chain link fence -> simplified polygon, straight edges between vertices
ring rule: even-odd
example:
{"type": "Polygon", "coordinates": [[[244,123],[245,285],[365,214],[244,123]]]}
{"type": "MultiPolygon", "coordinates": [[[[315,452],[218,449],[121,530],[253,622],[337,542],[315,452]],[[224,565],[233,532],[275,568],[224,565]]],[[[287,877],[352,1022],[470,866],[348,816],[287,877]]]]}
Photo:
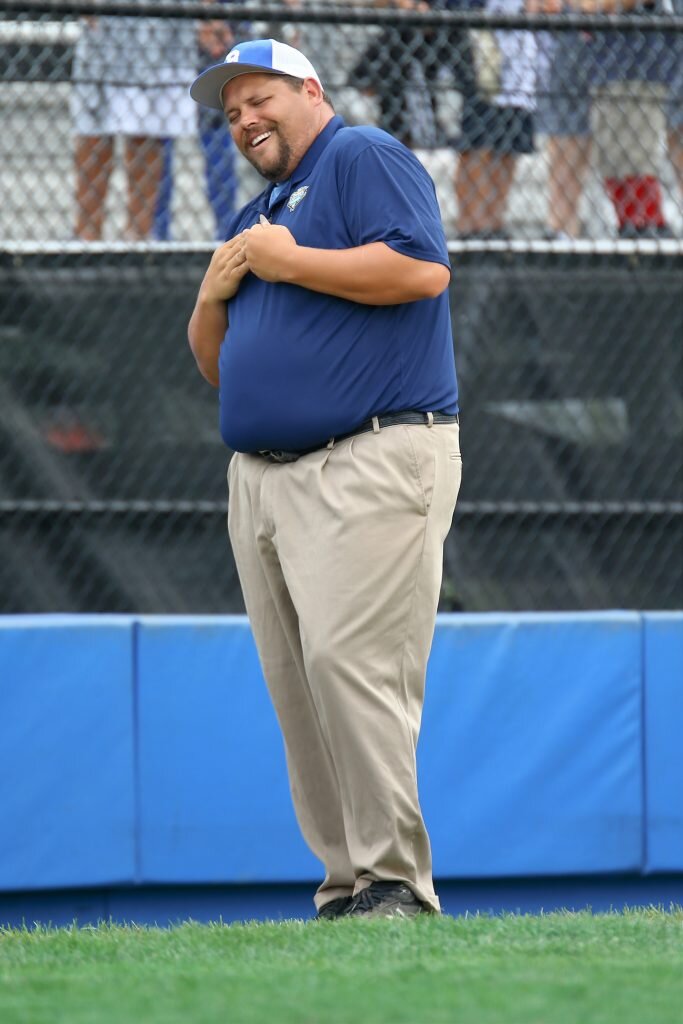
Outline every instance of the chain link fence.
{"type": "Polygon", "coordinates": [[[235,209],[261,189],[262,181],[235,150],[222,118],[188,101],[188,84],[203,67],[220,61],[235,40],[273,35],[305,50],[346,123],[379,123],[414,149],[435,180],[452,258],[451,305],[463,411],[464,477],[460,500],[446,549],[442,610],[634,608],[679,608],[683,601],[683,84],[683,0],[616,8],[611,0],[583,0],[583,10],[550,0],[443,3],[366,6],[297,2],[282,5],[0,0],[0,611],[236,612],[244,610],[225,531],[227,458],[217,428],[217,395],[197,374],[186,340],[186,327],[209,256],[235,209]]]}

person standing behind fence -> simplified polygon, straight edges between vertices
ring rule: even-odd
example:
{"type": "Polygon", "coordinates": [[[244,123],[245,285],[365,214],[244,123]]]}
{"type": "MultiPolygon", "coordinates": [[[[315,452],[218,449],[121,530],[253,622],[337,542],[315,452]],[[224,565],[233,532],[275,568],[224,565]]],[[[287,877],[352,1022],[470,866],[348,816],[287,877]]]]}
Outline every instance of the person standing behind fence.
{"type": "MultiPolygon", "coordinates": [[[[679,192],[679,202],[683,197],[683,31],[676,34],[673,54],[674,60],[674,71],[671,81],[667,109],[668,134],[667,139],[669,159],[674,170],[679,192]]],[[[672,0],[673,13],[679,17],[683,17],[683,0],[672,0]]]]}
{"type": "MultiPolygon", "coordinates": [[[[660,149],[667,121],[668,153],[677,178],[679,191],[683,192],[683,36],[679,33],[621,33],[600,31],[559,34],[554,49],[548,93],[544,106],[544,127],[549,135],[549,236],[576,238],[583,232],[579,214],[579,204],[590,163],[594,128],[596,133],[597,166],[615,211],[620,236],[628,238],[657,237],[670,235],[662,204],[660,149]]],[[[570,0],[566,10],[602,14],[630,8],[627,2],[618,7],[608,0],[570,0]]],[[[657,5],[633,9],[633,13],[668,13],[657,5]]],[[[683,12],[683,0],[675,0],[674,12],[683,12]]]]}
{"type": "MultiPolygon", "coordinates": [[[[216,238],[226,241],[231,219],[236,207],[238,183],[235,163],[236,151],[222,112],[200,107],[198,112],[199,132],[206,170],[207,195],[215,218],[216,238]]],[[[235,40],[233,29],[228,23],[211,21],[201,24],[199,32],[199,49],[201,70],[215,63],[230,49],[235,40]]]]}
{"type": "MultiPolygon", "coordinates": [[[[216,111],[200,107],[198,113],[199,139],[205,164],[207,195],[214,219],[214,237],[224,241],[227,236],[227,225],[236,207],[238,184],[235,162],[235,149],[223,115],[216,111]]],[[[228,22],[217,20],[199,21],[198,34],[198,71],[202,70],[216,61],[232,46],[235,37],[233,28],[228,22]]],[[[171,240],[171,211],[174,171],[174,140],[166,139],[164,145],[163,173],[158,193],[154,219],[154,238],[161,241],[171,240]]],[[[213,0],[203,0],[207,4],[213,0]]]]}
{"type": "Polygon", "coordinates": [[[71,109],[75,133],[76,209],[75,235],[88,242],[102,238],[108,188],[114,161],[114,143],[116,136],[123,136],[127,192],[127,214],[124,237],[133,241],[151,236],[163,163],[163,139],[196,133],[196,109],[188,97],[186,85],[196,74],[196,23],[187,19],[102,16],[81,19],[82,30],[74,52],[71,109]]]}
{"type": "Polygon", "coordinates": [[[403,24],[402,13],[426,13],[433,10],[460,6],[456,0],[374,0],[374,5],[381,8],[394,7],[398,10],[396,23],[385,26],[367,45],[349,75],[349,83],[376,98],[378,105],[378,125],[412,148],[434,148],[445,144],[447,140],[439,118],[438,93],[440,79],[447,74],[457,89],[464,93],[472,92],[473,71],[467,31],[457,27],[422,27],[403,24]]]}
{"type": "MultiPolygon", "coordinates": [[[[534,119],[538,49],[536,35],[531,31],[478,29],[471,32],[476,70],[476,90],[464,96],[460,139],[457,144],[460,154],[455,175],[455,190],[458,203],[458,234],[463,239],[495,240],[509,238],[505,222],[508,198],[514,181],[518,156],[534,152],[534,119]]],[[[553,0],[507,0],[488,0],[484,6],[489,13],[516,14],[525,9],[534,13],[541,9],[547,13],[556,4],[553,0]]],[[[465,6],[475,9],[483,5],[477,1],[466,0],[465,6]]]]}
{"type": "Polygon", "coordinates": [[[273,39],[238,44],[222,63],[200,75],[190,93],[200,103],[226,111],[235,145],[270,184],[233,218],[230,241],[216,250],[202,283],[187,334],[201,374],[220,389],[221,436],[236,453],[229,465],[229,532],[259,657],[284,736],[293,802],[303,834],[327,872],[314,898],[319,916],[407,916],[440,910],[432,879],[430,847],[418,800],[415,754],[442,572],[443,550],[460,483],[458,401],[448,297],[450,265],[433,182],[413,153],[376,127],[347,127],[335,113],[312,64],[301,52],[273,39]]]}
{"type": "MultiPolygon", "coordinates": [[[[539,100],[539,129],[548,136],[548,200],[546,237],[555,240],[568,240],[578,238],[582,233],[579,206],[590,164],[592,143],[591,124],[592,37],[586,32],[563,31],[556,34],[552,40],[546,83],[539,100]]],[[[561,13],[570,13],[572,8],[565,3],[561,13]]]]}
{"type": "MultiPolygon", "coordinates": [[[[667,130],[667,97],[675,84],[681,56],[680,37],[661,32],[611,31],[595,31],[591,40],[592,125],[597,167],[615,211],[619,236],[632,239],[670,237],[673,233],[665,218],[661,183],[661,153],[667,130]]],[[[631,13],[643,16],[664,12],[660,1],[640,4],[635,0],[570,0],[574,8],[589,14],[631,13]]]]}

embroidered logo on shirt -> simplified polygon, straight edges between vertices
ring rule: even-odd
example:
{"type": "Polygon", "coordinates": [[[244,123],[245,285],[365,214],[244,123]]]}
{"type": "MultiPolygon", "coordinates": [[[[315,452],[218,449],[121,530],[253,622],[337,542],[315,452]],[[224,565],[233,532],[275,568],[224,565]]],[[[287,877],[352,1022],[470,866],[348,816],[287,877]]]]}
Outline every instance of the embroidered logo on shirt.
{"type": "Polygon", "coordinates": [[[294,211],[296,208],[305,197],[309,189],[308,185],[296,189],[290,196],[287,203],[287,207],[290,211],[294,211]]]}

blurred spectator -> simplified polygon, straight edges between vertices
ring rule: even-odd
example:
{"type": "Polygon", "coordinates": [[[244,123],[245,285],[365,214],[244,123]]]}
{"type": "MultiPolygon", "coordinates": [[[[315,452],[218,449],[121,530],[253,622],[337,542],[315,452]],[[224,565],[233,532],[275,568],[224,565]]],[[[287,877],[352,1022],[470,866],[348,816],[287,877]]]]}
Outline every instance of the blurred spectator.
{"type": "MultiPolygon", "coordinates": [[[[447,138],[438,118],[438,89],[440,78],[449,76],[462,93],[472,92],[474,81],[472,58],[467,31],[457,28],[437,29],[399,24],[385,26],[369,44],[352,70],[350,82],[377,98],[379,109],[379,126],[412,148],[431,148],[446,144],[447,138]]],[[[375,0],[375,6],[382,7],[392,6],[403,11],[428,11],[433,8],[449,8],[462,6],[457,0],[375,0]]]]}
{"type": "Polygon", "coordinates": [[[104,16],[81,19],[83,30],[75,48],[71,105],[75,133],[76,193],[76,236],[84,240],[97,240],[102,237],[107,193],[114,160],[114,137],[124,137],[124,161],[127,183],[127,219],[124,236],[133,241],[151,236],[163,161],[163,139],[196,132],[196,111],[186,86],[196,73],[196,27],[192,20],[104,16]]]}
{"type": "MultiPolygon", "coordinates": [[[[226,240],[229,221],[236,206],[238,180],[235,163],[235,149],[224,115],[220,112],[201,106],[198,113],[199,138],[205,163],[207,194],[214,217],[215,227],[214,237],[226,240]]],[[[221,62],[234,44],[235,36],[233,28],[226,21],[200,21],[198,30],[199,72],[208,66],[221,62]]],[[[171,237],[171,208],[173,173],[173,143],[168,139],[164,147],[163,174],[158,194],[154,222],[154,238],[164,241],[171,237]]],[[[244,26],[240,26],[240,38],[246,38],[247,32],[244,26]]]]}
{"type": "MultiPolygon", "coordinates": [[[[535,34],[527,31],[449,30],[423,29],[399,24],[385,28],[369,46],[352,72],[352,81],[376,94],[380,109],[380,126],[413,148],[442,145],[445,141],[438,118],[437,101],[439,78],[446,68],[463,97],[460,133],[455,144],[460,153],[455,179],[455,189],[458,202],[458,232],[462,238],[506,238],[505,217],[508,197],[514,178],[517,155],[534,150],[533,131],[538,48],[535,34]]],[[[485,9],[514,14],[523,8],[524,0],[398,0],[393,5],[405,10],[427,10],[434,6],[455,9],[485,9]]],[[[529,10],[555,11],[561,0],[529,0],[529,10]]],[[[377,6],[387,6],[387,0],[375,0],[377,6]]]]}
{"type": "MultiPolygon", "coordinates": [[[[598,31],[593,33],[561,34],[555,45],[545,125],[549,135],[549,233],[557,237],[577,237],[581,232],[579,204],[591,156],[591,136],[593,132],[597,167],[615,211],[620,237],[670,237],[671,231],[664,215],[661,182],[661,150],[668,120],[668,150],[679,185],[683,189],[683,38],[676,34],[598,31]]],[[[633,0],[569,0],[573,7],[586,13],[613,13],[630,10],[635,14],[664,13],[659,1],[642,5],[633,0]]],[[[683,0],[675,0],[680,12],[683,0]]]]}
{"type": "MultiPolygon", "coordinates": [[[[458,145],[460,156],[455,177],[455,189],[458,202],[458,233],[462,239],[502,239],[508,237],[505,225],[507,202],[514,179],[518,155],[534,152],[534,130],[533,111],[535,107],[537,64],[539,55],[537,35],[529,31],[507,30],[476,30],[472,32],[477,78],[477,90],[464,96],[461,137],[458,145]]],[[[513,14],[525,9],[524,0],[487,0],[486,11],[513,14]]],[[[527,0],[526,9],[531,13],[553,11],[560,0],[527,0]]],[[[471,2],[467,6],[480,6],[471,2]]]]}
{"type": "MultiPolygon", "coordinates": [[[[343,102],[342,91],[348,85],[358,87],[356,81],[349,81],[351,69],[364,49],[369,37],[376,33],[376,29],[370,26],[323,22],[295,22],[271,23],[268,30],[270,34],[307,53],[314,53],[316,70],[335,101],[335,109],[343,102]]],[[[367,8],[373,6],[373,0],[316,0],[315,6],[324,18],[325,8],[330,5],[337,9],[360,7],[367,8]]],[[[285,5],[295,12],[311,5],[309,0],[284,0],[285,5]]]]}
{"type": "MultiPolygon", "coordinates": [[[[668,134],[667,139],[669,157],[676,176],[679,192],[679,198],[683,200],[683,35],[679,33],[676,37],[674,56],[674,71],[671,82],[667,107],[668,134]]],[[[683,0],[672,0],[674,13],[679,16],[683,16],[683,0]]]]}
{"type": "MultiPolygon", "coordinates": [[[[199,134],[205,160],[207,193],[216,223],[216,238],[226,240],[229,222],[236,207],[237,191],[237,178],[235,164],[235,149],[224,114],[202,106],[199,110],[199,134]]],[[[223,60],[236,41],[232,27],[225,22],[211,21],[202,23],[199,34],[200,70],[223,60]]],[[[246,38],[245,31],[240,31],[240,38],[246,38]]]]}
{"type": "MultiPolygon", "coordinates": [[[[667,113],[669,124],[669,157],[675,172],[681,197],[683,198],[683,36],[680,32],[676,37],[674,56],[674,74],[672,78],[667,113]]],[[[683,17],[683,0],[672,0],[674,11],[679,17],[683,17]]]]}
{"type": "MultiPolygon", "coordinates": [[[[680,38],[661,33],[612,32],[596,33],[595,88],[593,123],[597,168],[614,207],[621,238],[669,237],[672,233],[665,219],[662,201],[660,147],[666,133],[665,104],[669,88],[674,80],[680,38]]],[[[586,13],[611,13],[624,10],[643,15],[663,12],[659,0],[641,5],[634,0],[573,0],[586,13]]]]}
{"type": "MultiPolygon", "coordinates": [[[[576,239],[582,234],[579,205],[590,164],[592,139],[590,86],[593,55],[591,45],[592,37],[586,32],[560,32],[552,39],[547,81],[539,97],[539,129],[548,134],[548,237],[558,239],[576,239]]],[[[572,10],[565,4],[561,11],[568,12],[572,10]]]]}

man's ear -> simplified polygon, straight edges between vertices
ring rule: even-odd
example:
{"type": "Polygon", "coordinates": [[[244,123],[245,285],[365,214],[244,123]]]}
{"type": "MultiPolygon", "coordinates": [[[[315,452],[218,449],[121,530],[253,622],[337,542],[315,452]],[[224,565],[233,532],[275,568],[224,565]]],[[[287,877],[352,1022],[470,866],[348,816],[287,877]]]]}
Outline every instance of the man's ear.
{"type": "Polygon", "coordinates": [[[304,81],[303,86],[308,95],[314,100],[321,103],[324,95],[323,90],[319,83],[313,78],[306,78],[304,81]]]}

